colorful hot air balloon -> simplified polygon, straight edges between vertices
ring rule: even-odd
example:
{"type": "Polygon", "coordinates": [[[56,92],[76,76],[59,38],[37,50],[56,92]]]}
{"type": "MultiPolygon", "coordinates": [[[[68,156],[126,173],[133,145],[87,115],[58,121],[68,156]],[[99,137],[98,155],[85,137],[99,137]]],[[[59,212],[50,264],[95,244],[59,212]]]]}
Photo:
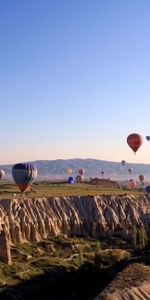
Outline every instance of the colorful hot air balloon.
{"type": "Polygon", "coordinates": [[[67,174],[70,175],[72,174],[72,169],[70,168],[67,169],[67,174]]]}
{"type": "Polygon", "coordinates": [[[79,169],[79,171],[78,171],[81,176],[84,174],[84,170],[83,169],[79,169]]]}
{"type": "Polygon", "coordinates": [[[69,178],[68,176],[68,181],[66,182],[70,183],[74,183],[74,178],[70,176],[69,178]]]}
{"type": "Polygon", "coordinates": [[[135,188],[136,186],[136,181],[134,179],[130,179],[129,182],[129,187],[131,188],[135,188]]]}
{"type": "Polygon", "coordinates": [[[2,179],[5,175],[5,174],[4,170],[0,170],[0,180],[2,180],[2,179]]]}
{"type": "Polygon", "coordinates": [[[132,134],[130,134],[127,138],[127,142],[129,146],[134,152],[134,155],[142,144],[143,142],[142,136],[140,134],[134,133],[132,134]]]}
{"type": "Polygon", "coordinates": [[[149,141],[150,141],[150,136],[146,136],[146,140],[149,141]]]}
{"type": "Polygon", "coordinates": [[[121,163],[124,167],[125,165],[125,160],[122,160],[121,163]]]}
{"type": "Polygon", "coordinates": [[[30,187],[32,183],[35,179],[37,175],[37,169],[32,166],[31,164],[25,163],[19,163],[15,165],[14,165],[12,169],[12,174],[13,178],[16,183],[16,184],[23,193],[27,188],[29,188],[30,187]]]}
{"type": "Polygon", "coordinates": [[[141,183],[142,182],[144,181],[144,176],[143,175],[139,175],[139,179],[141,183]]]}
{"type": "Polygon", "coordinates": [[[83,182],[83,178],[84,180],[83,176],[79,175],[77,175],[76,178],[76,182],[79,182],[77,183],[83,182]]]}
{"type": "Polygon", "coordinates": [[[128,172],[130,175],[133,171],[133,169],[131,168],[130,169],[129,167],[128,172]]]}

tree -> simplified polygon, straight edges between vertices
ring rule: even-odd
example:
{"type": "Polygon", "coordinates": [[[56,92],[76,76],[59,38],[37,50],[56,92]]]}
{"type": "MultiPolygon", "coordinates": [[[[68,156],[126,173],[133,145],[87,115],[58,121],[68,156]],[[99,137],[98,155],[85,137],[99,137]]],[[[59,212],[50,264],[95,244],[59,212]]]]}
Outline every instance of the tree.
{"type": "Polygon", "coordinates": [[[132,234],[132,242],[135,249],[137,248],[137,233],[138,235],[137,229],[135,224],[133,225],[132,234]]]}
{"type": "Polygon", "coordinates": [[[96,268],[99,269],[100,269],[101,265],[101,252],[100,254],[101,250],[101,244],[102,243],[98,242],[96,243],[96,247],[94,255],[94,263],[96,268]]]}
{"type": "Polygon", "coordinates": [[[79,263],[80,265],[83,264],[83,252],[81,248],[80,247],[79,254],[79,263]]]}
{"type": "Polygon", "coordinates": [[[145,248],[145,246],[146,246],[148,241],[148,237],[144,227],[142,224],[141,226],[138,230],[139,245],[140,250],[141,249],[145,248]]]}

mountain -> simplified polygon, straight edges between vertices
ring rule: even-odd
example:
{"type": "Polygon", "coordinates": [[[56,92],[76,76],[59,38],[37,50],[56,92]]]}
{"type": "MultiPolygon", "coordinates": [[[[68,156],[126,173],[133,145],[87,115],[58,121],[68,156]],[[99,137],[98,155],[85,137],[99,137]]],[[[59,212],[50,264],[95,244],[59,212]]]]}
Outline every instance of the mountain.
{"type": "MultiPolygon", "coordinates": [[[[124,167],[122,166],[121,162],[116,162],[100,160],[90,158],[86,159],[74,158],[76,159],[69,159],[63,160],[65,159],[49,160],[42,160],[30,161],[38,170],[38,175],[37,179],[41,180],[44,179],[67,179],[67,171],[66,173],[67,168],[71,168],[73,171],[72,176],[76,176],[78,174],[78,170],[82,167],[85,171],[85,178],[96,177],[102,177],[101,171],[105,171],[104,177],[110,177],[116,180],[125,180],[131,178],[136,178],[142,173],[146,178],[146,180],[150,180],[150,164],[146,164],[126,163],[124,167]],[[133,170],[132,174],[128,174],[128,168],[132,168],[133,170]]],[[[0,168],[6,172],[6,179],[11,179],[11,172],[13,165],[1,165],[0,168]]]]}

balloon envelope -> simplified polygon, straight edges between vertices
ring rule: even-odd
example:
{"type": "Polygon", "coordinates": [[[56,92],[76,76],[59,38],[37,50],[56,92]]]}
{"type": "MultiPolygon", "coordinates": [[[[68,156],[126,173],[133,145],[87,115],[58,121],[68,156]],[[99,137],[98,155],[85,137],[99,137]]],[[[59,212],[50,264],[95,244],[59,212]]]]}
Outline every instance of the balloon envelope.
{"type": "Polygon", "coordinates": [[[70,175],[72,174],[72,169],[70,168],[67,169],[67,174],[70,175]]]}
{"type": "Polygon", "coordinates": [[[101,175],[104,176],[105,172],[103,171],[101,171],[101,175]]]}
{"type": "Polygon", "coordinates": [[[150,193],[150,186],[146,186],[145,189],[146,192],[149,193],[150,193]]]}
{"type": "Polygon", "coordinates": [[[78,171],[81,176],[84,174],[84,170],[83,169],[79,169],[79,171],[78,171]]]}
{"type": "Polygon", "coordinates": [[[131,174],[133,170],[132,168],[129,168],[128,171],[129,174],[131,174]]]}
{"type": "Polygon", "coordinates": [[[136,152],[142,144],[143,142],[142,136],[140,134],[134,133],[132,134],[130,134],[127,138],[127,142],[129,146],[134,152],[135,154],[136,152]]]}
{"type": "Polygon", "coordinates": [[[130,179],[129,182],[129,187],[131,188],[135,188],[136,186],[136,181],[134,179],[130,179]]]}
{"type": "Polygon", "coordinates": [[[69,178],[68,176],[68,181],[66,182],[70,183],[74,183],[74,178],[70,176],[69,178]]]}
{"type": "Polygon", "coordinates": [[[142,183],[144,181],[144,177],[141,173],[141,175],[139,175],[139,179],[142,183]]]}
{"type": "Polygon", "coordinates": [[[0,170],[0,180],[2,180],[2,179],[5,175],[5,174],[4,170],[0,170]]]}
{"type": "Polygon", "coordinates": [[[84,180],[83,176],[79,175],[77,175],[76,178],[76,182],[83,182],[83,178],[84,180]]]}
{"type": "Polygon", "coordinates": [[[12,169],[12,174],[13,178],[16,183],[16,184],[22,192],[26,190],[27,188],[31,186],[32,183],[35,179],[37,175],[37,169],[32,166],[31,164],[25,163],[19,163],[15,165],[14,165],[12,169]]]}
{"type": "Polygon", "coordinates": [[[150,136],[146,136],[146,140],[149,141],[150,141],[150,136]]]}
{"type": "Polygon", "coordinates": [[[122,160],[121,163],[124,167],[125,165],[125,160],[122,160]]]}

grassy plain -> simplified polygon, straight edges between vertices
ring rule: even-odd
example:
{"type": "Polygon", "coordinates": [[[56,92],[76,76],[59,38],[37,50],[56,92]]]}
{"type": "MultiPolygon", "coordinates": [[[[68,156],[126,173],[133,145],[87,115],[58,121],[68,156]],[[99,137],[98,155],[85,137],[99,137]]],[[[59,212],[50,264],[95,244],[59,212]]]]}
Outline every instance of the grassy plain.
{"type": "MultiPolygon", "coordinates": [[[[45,181],[41,182],[37,182],[33,183],[31,191],[27,191],[23,194],[26,195],[37,197],[46,197],[67,196],[86,196],[88,195],[93,196],[107,194],[115,195],[119,194],[121,195],[126,193],[129,194],[139,194],[141,190],[137,189],[133,189],[133,190],[126,188],[121,188],[123,187],[117,188],[110,187],[108,186],[106,187],[102,185],[95,185],[87,183],[76,183],[70,184],[66,182],[60,182],[45,181]]],[[[17,186],[13,183],[2,183],[1,181],[0,188],[0,199],[16,197],[20,198],[19,197],[23,195],[22,194],[17,186]]]]}

